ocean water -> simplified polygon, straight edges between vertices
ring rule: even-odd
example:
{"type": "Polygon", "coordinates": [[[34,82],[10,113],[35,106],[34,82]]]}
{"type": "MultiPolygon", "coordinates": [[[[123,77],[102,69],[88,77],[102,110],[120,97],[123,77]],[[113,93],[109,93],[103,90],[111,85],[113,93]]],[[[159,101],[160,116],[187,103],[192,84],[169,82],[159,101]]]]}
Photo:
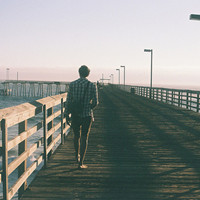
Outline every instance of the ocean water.
{"type": "Polygon", "coordinates": [[[22,97],[8,96],[0,96],[0,109],[1,109],[14,106],[19,105],[26,102],[30,102],[35,100],[39,98],[22,97]]]}

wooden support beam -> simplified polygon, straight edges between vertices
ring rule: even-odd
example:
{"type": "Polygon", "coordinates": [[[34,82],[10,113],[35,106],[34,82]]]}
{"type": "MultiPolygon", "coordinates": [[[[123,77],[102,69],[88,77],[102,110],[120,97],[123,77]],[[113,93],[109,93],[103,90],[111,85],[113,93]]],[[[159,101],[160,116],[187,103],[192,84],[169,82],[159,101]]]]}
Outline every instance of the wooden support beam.
{"type": "Polygon", "coordinates": [[[6,119],[2,119],[1,123],[2,133],[2,146],[3,150],[2,163],[3,175],[2,173],[3,183],[3,196],[4,200],[8,200],[8,156],[7,143],[8,139],[7,130],[7,126],[6,119]]]}
{"type": "Polygon", "coordinates": [[[47,161],[47,125],[46,121],[47,117],[46,105],[44,105],[43,108],[43,130],[44,144],[44,167],[46,167],[47,161]]]}
{"type": "MultiPolygon", "coordinates": [[[[27,139],[25,139],[25,140],[20,143],[19,142],[18,149],[18,156],[19,156],[27,150],[27,139]]],[[[22,174],[26,171],[27,165],[27,160],[25,160],[18,168],[18,178],[20,178],[22,174]]],[[[20,123],[19,122],[18,131],[19,135],[25,131],[27,131],[27,120],[24,121],[20,123]]],[[[27,181],[25,181],[19,189],[18,192],[18,197],[20,198],[26,189],[27,187],[27,181]]]]}
{"type": "MultiPolygon", "coordinates": [[[[53,127],[53,120],[51,121],[47,124],[47,131],[51,130],[53,127]]],[[[53,113],[53,107],[52,107],[48,109],[47,110],[47,117],[51,116],[53,113]]],[[[47,140],[47,146],[49,146],[53,140],[53,135],[51,135],[47,140]]],[[[49,158],[52,154],[52,152],[51,150],[48,154],[48,160],[49,158]]]]}

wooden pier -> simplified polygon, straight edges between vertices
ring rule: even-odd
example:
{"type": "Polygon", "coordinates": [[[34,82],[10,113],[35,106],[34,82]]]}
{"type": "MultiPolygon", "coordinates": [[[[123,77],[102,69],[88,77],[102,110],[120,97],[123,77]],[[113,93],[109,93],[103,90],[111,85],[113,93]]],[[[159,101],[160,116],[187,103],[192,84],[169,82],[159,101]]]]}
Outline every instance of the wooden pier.
{"type": "Polygon", "coordinates": [[[7,96],[26,97],[45,97],[55,95],[62,93],[68,92],[69,82],[48,81],[37,81],[11,80],[5,80],[7,81],[0,82],[0,95],[3,96],[7,96]]]}
{"type": "Polygon", "coordinates": [[[92,127],[89,139],[89,145],[85,162],[89,168],[84,170],[78,170],[74,157],[73,140],[72,133],[67,137],[64,145],[60,145],[56,151],[49,160],[46,167],[41,170],[24,194],[21,199],[25,200],[46,199],[57,200],[55,199],[65,200],[78,199],[83,200],[96,199],[100,200],[109,199],[118,199],[122,200],[133,199],[137,200],[141,199],[146,200],[171,200],[186,199],[195,200],[200,199],[200,117],[199,113],[158,101],[131,94],[109,86],[100,91],[100,103],[98,107],[95,111],[95,121],[92,127]]]}

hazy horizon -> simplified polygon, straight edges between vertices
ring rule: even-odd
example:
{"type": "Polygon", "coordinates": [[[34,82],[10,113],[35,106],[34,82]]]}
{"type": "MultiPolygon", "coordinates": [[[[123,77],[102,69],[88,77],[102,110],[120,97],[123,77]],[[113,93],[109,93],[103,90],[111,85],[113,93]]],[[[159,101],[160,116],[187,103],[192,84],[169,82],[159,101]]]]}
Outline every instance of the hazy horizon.
{"type": "Polygon", "coordinates": [[[100,80],[103,73],[105,78],[109,78],[111,74],[114,74],[114,83],[118,83],[118,75],[117,68],[121,68],[121,83],[123,83],[123,69],[119,66],[126,66],[126,84],[132,84],[149,85],[150,79],[150,54],[144,51],[144,49],[153,49],[153,86],[160,85],[182,85],[198,87],[200,84],[200,41],[199,37],[200,33],[200,21],[193,21],[189,20],[190,14],[199,14],[200,0],[183,1],[181,0],[169,0],[165,1],[157,0],[152,1],[144,0],[112,0],[108,1],[104,0],[82,0],[61,0],[57,1],[51,0],[19,0],[6,1],[0,0],[0,79],[6,79],[7,68],[9,68],[9,79],[17,79],[17,71],[19,80],[73,81],[78,78],[78,68],[85,63],[91,70],[90,80],[95,81],[100,80]]]}

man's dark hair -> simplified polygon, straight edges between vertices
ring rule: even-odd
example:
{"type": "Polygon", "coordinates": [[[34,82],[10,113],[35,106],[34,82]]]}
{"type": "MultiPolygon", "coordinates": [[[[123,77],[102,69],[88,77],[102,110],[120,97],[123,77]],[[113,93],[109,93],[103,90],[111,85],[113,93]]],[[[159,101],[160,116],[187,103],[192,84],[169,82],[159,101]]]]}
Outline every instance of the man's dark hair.
{"type": "Polygon", "coordinates": [[[86,65],[82,65],[79,69],[79,73],[81,77],[85,77],[84,78],[88,76],[90,72],[90,70],[86,65]]]}

